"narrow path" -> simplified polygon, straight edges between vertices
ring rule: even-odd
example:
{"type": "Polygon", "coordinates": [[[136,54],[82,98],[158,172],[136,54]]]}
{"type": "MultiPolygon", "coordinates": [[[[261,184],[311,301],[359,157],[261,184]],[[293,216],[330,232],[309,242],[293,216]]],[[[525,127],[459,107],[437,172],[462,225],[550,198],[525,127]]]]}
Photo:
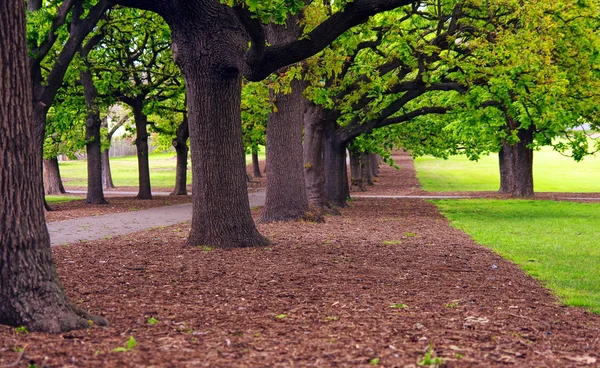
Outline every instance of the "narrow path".
{"type": "MultiPolygon", "coordinates": [[[[79,218],[68,220],[52,222],[47,224],[50,235],[51,245],[55,246],[83,241],[89,241],[127,234],[160,226],[167,226],[189,221],[192,214],[192,203],[179,205],[158,207],[145,210],[79,218]]],[[[265,195],[264,191],[249,193],[249,201],[251,207],[264,205],[265,195]]]]}

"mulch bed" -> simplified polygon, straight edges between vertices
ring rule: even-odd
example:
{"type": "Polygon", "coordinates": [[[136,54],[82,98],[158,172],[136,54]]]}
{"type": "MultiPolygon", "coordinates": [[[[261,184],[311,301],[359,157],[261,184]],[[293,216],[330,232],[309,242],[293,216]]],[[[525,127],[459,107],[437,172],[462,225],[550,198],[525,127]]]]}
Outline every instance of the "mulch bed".
{"type": "MultiPolygon", "coordinates": [[[[17,333],[14,328],[0,327],[0,364],[9,364],[18,358],[17,348],[28,345],[19,367],[26,367],[30,362],[39,367],[268,367],[309,366],[338,367],[356,366],[417,367],[429,354],[431,361],[438,356],[446,367],[492,367],[510,365],[517,367],[560,367],[597,366],[600,362],[600,317],[580,308],[564,307],[544,288],[518,268],[487,249],[474,243],[467,235],[451,227],[431,203],[414,199],[356,199],[338,216],[328,217],[325,225],[302,222],[260,225],[259,230],[273,242],[268,248],[224,250],[184,246],[189,225],[174,226],[111,239],[53,248],[61,279],[71,299],[81,307],[105,316],[113,323],[107,328],[96,327],[59,335],[17,333]],[[138,345],[129,352],[113,352],[124,344],[133,335],[138,345]],[[155,325],[147,322],[151,316],[158,321],[155,325]]],[[[399,190],[411,191],[410,170],[382,172],[378,186],[396,185],[399,190]]]]}

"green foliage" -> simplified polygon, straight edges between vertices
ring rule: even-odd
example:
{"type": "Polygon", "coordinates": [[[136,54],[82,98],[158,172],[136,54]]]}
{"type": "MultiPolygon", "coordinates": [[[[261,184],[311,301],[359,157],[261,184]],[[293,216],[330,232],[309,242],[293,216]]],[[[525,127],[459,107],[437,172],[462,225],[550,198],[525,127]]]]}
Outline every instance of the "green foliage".
{"type": "Polygon", "coordinates": [[[416,362],[420,366],[434,366],[436,367],[441,365],[444,363],[442,358],[438,357],[433,357],[433,348],[431,344],[420,361],[416,362]]]}
{"type": "Polygon", "coordinates": [[[117,347],[112,351],[117,352],[127,352],[132,350],[137,346],[137,342],[135,338],[132,336],[130,336],[124,346],[117,347]]]}
{"type": "Polygon", "coordinates": [[[410,308],[405,304],[401,303],[397,303],[389,306],[390,308],[395,309],[406,309],[410,308]]]}
{"type": "Polygon", "coordinates": [[[538,278],[568,305],[588,307],[595,313],[600,313],[600,271],[598,241],[600,235],[597,224],[600,219],[600,203],[579,203],[567,202],[511,200],[441,200],[434,202],[445,216],[451,220],[452,226],[465,231],[479,243],[489,247],[504,257],[516,263],[532,276],[538,278]]]}
{"type": "Polygon", "coordinates": [[[19,334],[28,334],[29,332],[26,326],[20,326],[15,328],[15,332],[19,334]]]}
{"type": "Polygon", "coordinates": [[[152,317],[151,317],[147,319],[147,323],[151,325],[155,325],[159,322],[156,318],[152,317]]]}

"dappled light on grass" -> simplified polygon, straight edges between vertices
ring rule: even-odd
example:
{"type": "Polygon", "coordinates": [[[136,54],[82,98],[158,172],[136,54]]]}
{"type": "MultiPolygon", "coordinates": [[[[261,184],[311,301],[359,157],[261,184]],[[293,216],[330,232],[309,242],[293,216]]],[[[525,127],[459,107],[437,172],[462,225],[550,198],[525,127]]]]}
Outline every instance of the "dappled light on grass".
{"type": "Polygon", "coordinates": [[[469,233],[477,242],[490,247],[503,256],[515,262],[531,275],[539,279],[556,293],[566,304],[587,307],[600,314],[600,231],[597,225],[600,221],[600,204],[544,201],[503,200],[440,200],[435,202],[445,216],[452,220],[452,225],[469,233]]]}

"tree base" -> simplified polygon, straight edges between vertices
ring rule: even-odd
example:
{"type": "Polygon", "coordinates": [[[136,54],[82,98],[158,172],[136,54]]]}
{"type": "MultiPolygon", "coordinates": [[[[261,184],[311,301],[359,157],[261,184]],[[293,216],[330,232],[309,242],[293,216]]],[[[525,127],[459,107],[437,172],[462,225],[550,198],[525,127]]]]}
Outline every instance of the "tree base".
{"type": "Polygon", "coordinates": [[[212,234],[190,234],[190,237],[187,242],[187,246],[212,247],[222,249],[231,249],[242,248],[261,247],[268,246],[270,243],[268,239],[264,237],[256,231],[254,232],[256,233],[245,236],[221,238],[212,234]]]}

